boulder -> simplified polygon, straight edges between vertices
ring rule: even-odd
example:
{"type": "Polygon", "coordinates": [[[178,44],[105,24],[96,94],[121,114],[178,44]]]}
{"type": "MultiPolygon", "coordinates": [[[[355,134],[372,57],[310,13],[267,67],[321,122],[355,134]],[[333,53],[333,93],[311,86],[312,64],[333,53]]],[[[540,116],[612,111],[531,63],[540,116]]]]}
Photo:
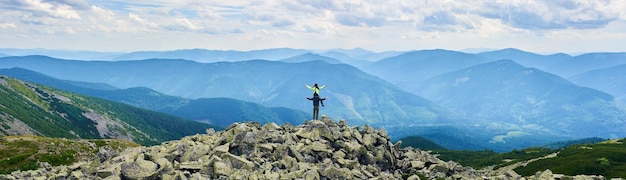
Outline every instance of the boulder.
{"type": "Polygon", "coordinates": [[[213,165],[213,171],[214,169],[213,175],[218,176],[227,176],[231,174],[232,174],[233,169],[227,164],[223,162],[215,162],[213,165]]]}
{"type": "Polygon", "coordinates": [[[414,161],[410,161],[410,167],[414,169],[423,169],[425,167],[425,163],[421,161],[415,160],[414,161]]]}
{"type": "Polygon", "coordinates": [[[155,178],[157,174],[158,166],[157,164],[151,161],[147,161],[144,159],[144,155],[139,155],[136,160],[132,162],[122,163],[120,169],[121,167],[121,174],[123,178],[128,179],[150,179],[155,178]]]}
{"type": "Polygon", "coordinates": [[[321,177],[323,177],[329,179],[353,179],[353,175],[351,171],[349,169],[345,168],[339,168],[332,166],[331,166],[324,169],[321,169],[320,172],[321,177]]]}

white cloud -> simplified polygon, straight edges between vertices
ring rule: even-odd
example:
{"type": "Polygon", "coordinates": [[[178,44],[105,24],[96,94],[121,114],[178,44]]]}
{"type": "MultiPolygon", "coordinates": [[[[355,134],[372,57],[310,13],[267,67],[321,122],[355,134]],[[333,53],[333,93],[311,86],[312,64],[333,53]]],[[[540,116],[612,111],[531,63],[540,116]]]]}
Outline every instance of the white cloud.
{"type": "Polygon", "coordinates": [[[52,17],[68,19],[79,19],[81,18],[76,10],[71,6],[79,3],[68,4],[64,2],[47,1],[33,0],[23,0],[25,1],[17,0],[3,0],[0,6],[1,9],[15,10],[19,10],[28,13],[33,16],[42,17],[49,16],[47,17],[52,17]]]}
{"type": "Polygon", "coordinates": [[[75,34],[76,32],[73,28],[69,27],[68,26],[65,30],[65,33],[71,34],[75,34]]]}
{"type": "Polygon", "coordinates": [[[4,29],[15,28],[17,27],[15,24],[11,23],[0,23],[0,28],[4,29]]]}
{"type": "Polygon", "coordinates": [[[622,9],[626,8],[623,4],[620,4],[615,1],[588,1],[566,0],[558,1],[512,1],[512,3],[501,3],[487,4],[481,14],[485,17],[499,19],[508,24],[514,27],[533,30],[536,29],[579,29],[600,28],[604,27],[609,23],[620,19],[620,11],[616,11],[611,7],[618,6],[622,9]]]}
{"type": "Polygon", "coordinates": [[[197,26],[188,19],[186,18],[179,18],[175,20],[177,23],[173,26],[178,27],[179,27],[183,29],[193,30],[197,30],[201,29],[201,28],[197,26]]]}
{"type": "MultiPolygon", "coordinates": [[[[53,39],[42,34],[67,35],[96,38],[100,37],[144,35],[165,36],[171,33],[205,39],[229,39],[242,40],[215,44],[214,47],[237,48],[243,43],[271,44],[278,47],[325,48],[312,46],[322,46],[351,48],[356,47],[406,50],[424,48],[464,49],[470,47],[498,47],[536,48],[581,49],[570,44],[578,39],[591,43],[602,40],[611,40],[613,45],[623,39],[626,26],[626,0],[589,1],[585,0],[539,0],[535,1],[521,0],[494,1],[490,0],[461,1],[441,0],[406,1],[402,0],[364,0],[360,1],[346,0],[234,0],[228,1],[206,0],[186,0],[176,1],[156,0],[128,1],[74,0],[0,0],[0,34],[20,33],[26,36],[41,33],[40,40],[53,39]],[[267,36],[277,40],[271,43],[254,40],[267,39],[260,36],[267,36]],[[571,42],[567,44],[557,44],[564,41],[571,42]],[[544,44],[536,45],[541,40],[544,44]]],[[[171,43],[171,49],[177,49],[177,44],[171,43]]]]}

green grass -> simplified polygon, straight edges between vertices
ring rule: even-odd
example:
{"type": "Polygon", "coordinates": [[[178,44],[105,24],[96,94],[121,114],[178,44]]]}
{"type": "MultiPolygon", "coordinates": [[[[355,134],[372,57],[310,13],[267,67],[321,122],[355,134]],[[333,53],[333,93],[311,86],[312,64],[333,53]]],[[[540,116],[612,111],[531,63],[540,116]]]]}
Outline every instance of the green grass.
{"type": "Polygon", "coordinates": [[[518,150],[514,150],[510,152],[504,153],[497,153],[493,151],[489,150],[477,151],[471,151],[463,150],[465,151],[447,150],[433,150],[433,154],[439,154],[439,159],[446,161],[451,160],[459,163],[463,165],[472,167],[476,169],[480,169],[484,168],[488,166],[494,166],[497,170],[497,168],[505,166],[519,162],[545,156],[557,151],[545,148],[528,148],[526,149],[518,150]]]}
{"type": "MultiPolygon", "coordinates": [[[[555,152],[559,152],[556,158],[543,159],[530,163],[524,167],[519,167],[514,170],[522,176],[532,176],[538,171],[544,171],[548,168],[554,173],[572,176],[579,175],[601,175],[608,178],[626,178],[626,144],[624,144],[625,139],[599,142],[599,138],[589,138],[575,141],[567,141],[555,143],[546,147],[563,147],[558,149],[548,148],[528,148],[520,150],[515,150],[505,153],[497,153],[491,150],[475,151],[469,151],[445,150],[437,149],[431,150],[433,154],[439,154],[438,158],[445,161],[455,161],[465,166],[469,166],[475,169],[482,169],[491,165],[495,169],[519,162],[523,162],[528,160],[546,156],[555,152]]],[[[428,144],[418,138],[416,139],[408,139],[408,143],[415,141],[417,146],[428,144]]]]}
{"type": "Polygon", "coordinates": [[[75,162],[75,159],[74,154],[78,153],[77,152],[76,150],[73,150],[69,149],[71,150],[66,150],[61,152],[55,153],[57,152],[48,153],[44,153],[36,156],[35,158],[42,162],[47,162],[51,164],[53,166],[66,165],[75,162]]]}
{"type": "Polygon", "coordinates": [[[8,82],[13,89],[21,94],[25,96],[40,106],[46,108],[44,109],[49,109],[49,105],[43,100],[40,98],[40,94],[39,96],[36,91],[19,81],[14,79],[8,79],[8,82]]]}
{"type": "Polygon", "coordinates": [[[95,140],[75,140],[54,138],[50,138],[34,136],[5,136],[0,139],[0,174],[8,174],[17,170],[31,170],[39,168],[38,162],[46,162],[53,166],[68,165],[80,161],[92,160],[96,158],[99,147],[108,146],[115,150],[122,150],[131,147],[139,146],[138,144],[126,141],[120,140],[101,139],[95,140]]]}
{"type": "Polygon", "coordinates": [[[573,145],[561,150],[557,157],[555,158],[540,160],[529,164],[525,167],[520,167],[514,170],[519,174],[526,176],[531,175],[538,171],[542,171],[546,169],[550,169],[554,173],[569,175],[578,175],[582,174],[591,175],[602,175],[608,178],[615,178],[617,177],[626,178],[626,144],[624,144],[624,139],[619,141],[608,143],[599,143],[587,145],[573,145]]]}
{"type": "Polygon", "coordinates": [[[34,143],[30,141],[24,141],[20,140],[12,141],[7,141],[4,137],[0,144],[0,157],[2,157],[0,160],[0,174],[6,174],[16,170],[27,170],[31,168],[36,168],[39,166],[33,165],[33,161],[28,159],[39,151],[39,147],[34,143]]]}

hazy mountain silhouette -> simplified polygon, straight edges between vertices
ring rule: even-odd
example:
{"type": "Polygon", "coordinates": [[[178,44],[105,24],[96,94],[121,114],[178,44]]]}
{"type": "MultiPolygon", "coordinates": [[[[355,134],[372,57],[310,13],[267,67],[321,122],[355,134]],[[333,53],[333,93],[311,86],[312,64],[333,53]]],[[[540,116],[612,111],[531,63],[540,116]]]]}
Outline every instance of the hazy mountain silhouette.
{"type": "Polygon", "coordinates": [[[320,55],[336,59],[344,63],[354,66],[358,68],[361,68],[368,65],[372,63],[372,62],[363,59],[359,59],[355,58],[343,53],[334,51],[330,51],[322,53],[320,55]]]}
{"type": "Polygon", "coordinates": [[[626,133],[622,130],[626,129],[626,114],[624,110],[616,107],[612,96],[597,90],[578,86],[558,76],[533,68],[524,67],[510,60],[501,60],[474,66],[434,77],[427,80],[418,92],[425,97],[470,119],[483,120],[486,128],[503,133],[501,137],[494,137],[493,141],[497,142],[510,137],[539,135],[548,138],[548,136],[556,137],[560,136],[572,138],[597,137],[625,137],[626,133]]]}
{"type": "Polygon", "coordinates": [[[424,80],[434,76],[485,62],[486,62],[485,58],[474,54],[469,54],[460,52],[437,49],[435,50],[425,50],[409,52],[396,56],[384,59],[374,63],[364,68],[364,70],[380,77],[396,85],[401,88],[410,92],[414,92],[424,80]]]}
{"type": "Polygon", "coordinates": [[[344,63],[334,58],[324,56],[317,54],[310,53],[306,53],[304,54],[299,55],[292,57],[286,58],[279,61],[294,63],[297,63],[311,61],[323,61],[327,63],[333,64],[337,64],[344,63]]]}
{"type": "Polygon", "coordinates": [[[547,71],[565,78],[569,78],[572,76],[596,69],[607,68],[618,65],[626,64],[626,53],[587,53],[589,54],[584,54],[565,60],[561,62],[548,67],[546,70],[547,71]]]}
{"type": "MultiPolygon", "coordinates": [[[[402,51],[393,51],[375,52],[367,50],[360,48],[356,48],[352,49],[333,49],[327,50],[321,53],[325,55],[331,53],[340,53],[355,59],[359,60],[363,60],[369,62],[374,62],[383,59],[399,55],[406,52],[402,51]]],[[[343,59],[335,57],[332,57],[338,59],[339,59],[343,61],[343,59]]]]}
{"type": "Polygon", "coordinates": [[[248,51],[222,50],[191,49],[187,49],[168,51],[143,51],[133,52],[118,56],[114,60],[132,60],[155,59],[181,59],[192,60],[200,62],[240,61],[257,59],[272,60],[278,60],[311,52],[307,50],[284,48],[277,48],[275,49],[268,49],[248,51]]]}
{"type": "Polygon", "coordinates": [[[568,79],[579,85],[589,87],[603,91],[613,95],[626,106],[626,64],[622,64],[617,66],[589,71],[584,73],[573,76],[568,79]]]}
{"type": "Polygon", "coordinates": [[[550,55],[542,55],[534,53],[523,51],[518,49],[510,48],[505,49],[480,53],[478,55],[482,56],[491,61],[508,59],[516,62],[517,63],[527,67],[531,67],[539,69],[544,70],[551,66],[562,62],[568,59],[572,58],[572,56],[563,53],[559,53],[550,55]]]}
{"type": "Polygon", "coordinates": [[[39,55],[46,56],[65,59],[69,59],[92,60],[108,60],[125,53],[117,52],[109,52],[87,51],[66,50],[44,49],[40,48],[34,49],[28,49],[6,48],[0,48],[0,57],[11,56],[18,56],[39,55]]]}

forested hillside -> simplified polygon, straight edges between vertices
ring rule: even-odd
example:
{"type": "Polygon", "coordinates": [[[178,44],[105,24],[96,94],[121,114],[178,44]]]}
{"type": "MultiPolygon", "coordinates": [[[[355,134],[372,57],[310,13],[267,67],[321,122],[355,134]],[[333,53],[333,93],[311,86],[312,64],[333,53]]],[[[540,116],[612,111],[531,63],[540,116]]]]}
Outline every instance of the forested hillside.
{"type": "Polygon", "coordinates": [[[50,137],[75,138],[114,138],[128,140],[147,145],[157,144],[167,140],[176,139],[188,135],[205,132],[207,128],[214,127],[207,124],[196,122],[165,114],[142,109],[123,104],[71,93],[28,83],[0,75],[0,135],[36,135],[50,137]]]}

